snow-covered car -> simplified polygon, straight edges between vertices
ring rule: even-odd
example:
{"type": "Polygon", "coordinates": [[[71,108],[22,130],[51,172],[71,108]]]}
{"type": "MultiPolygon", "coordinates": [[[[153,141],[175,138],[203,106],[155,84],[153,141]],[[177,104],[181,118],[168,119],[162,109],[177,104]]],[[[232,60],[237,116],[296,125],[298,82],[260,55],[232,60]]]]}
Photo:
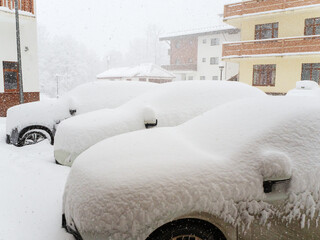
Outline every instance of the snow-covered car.
{"type": "Polygon", "coordinates": [[[75,88],[59,99],[48,99],[38,102],[28,103],[12,107],[8,110],[6,124],[7,143],[11,143],[17,146],[27,145],[36,143],[45,139],[50,139],[51,144],[53,144],[57,125],[63,120],[73,116],[104,108],[115,108],[136,97],[159,86],[153,83],[144,82],[111,81],[101,80],[94,82],[86,83],[75,88]]]}
{"type": "Polygon", "coordinates": [[[237,82],[215,81],[178,81],[164,84],[159,88],[142,95],[115,109],[103,109],[78,116],[67,120],[60,124],[59,129],[57,130],[54,147],[54,155],[57,163],[70,166],[78,155],[96,143],[106,138],[132,131],[139,130],[154,126],[163,127],[176,126],[209,110],[221,104],[237,99],[251,97],[266,97],[265,93],[258,89],[242,83],[237,82]]]}
{"type": "Polygon", "coordinates": [[[296,84],[296,88],[293,89],[287,92],[286,96],[300,96],[304,97],[307,96],[320,97],[320,88],[318,83],[314,81],[308,80],[304,80],[302,81],[298,81],[296,84]]]}
{"type": "Polygon", "coordinates": [[[230,240],[243,239],[319,239],[320,229],[318,225],[320,204],[320,186],[319,182],[320,162],[320,106],[314,99],[297,97],[288,98],[283,96],[252,99],[242,99],[224,104],[184,124],[174,127],[132,132],[103,140],[90,148],[79,156],[72,166],[65,188],[63,200],[63,227],[80,239],[132,239],[163,240],[192,239],[226,239],[230,240]]]}

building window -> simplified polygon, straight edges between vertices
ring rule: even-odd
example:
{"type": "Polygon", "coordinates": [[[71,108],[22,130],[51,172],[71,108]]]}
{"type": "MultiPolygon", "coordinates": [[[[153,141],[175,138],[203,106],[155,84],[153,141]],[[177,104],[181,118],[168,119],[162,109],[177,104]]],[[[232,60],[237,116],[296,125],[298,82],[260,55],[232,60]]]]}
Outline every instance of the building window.
{"type": "Polygon", "coordinates": [[[175,44],[175,46],[178,50],[181,46],[181,45],[180,41],[176,41],[175,44]]]}
{"type": "Polygon", "coordinates": [[[189,43],[191,46],[193,44],[193,40],[190,40],[189,43]]]}
{"type": "Polygon", "coordinates": [[[5,62],[4,60],[3,65],[4,83],[4,87],[5,91],[9,91],[10,92],[14,91],[18,91],[19,87],[19,82],[18,84],[19,79],[18,68],[18,63],[16,62],[5,62]]]}
{"type": "Polygon", "coordinates": [[[276,65],[274,64],[270,64],[266,65],[254,65],[253,68],[253,86],[275,86],[276,69],[276,65]]]}
{"type": "Polygon", "coordinates": [[[193,76],[188,76],[188,80],[193,80],[193,76]]]}
{"type": "Polygon", "coordinates": [[[211,57],[210,59],[210,63],[211,65],[215,65],[219,64],[219,58],[217,57],[211,57]]]}
{"type": "Polygon", "coordinates": [[[180,60],[178,59],[176,59],[175,62],[176,65],[179,65],[180,64],[180,60]]]}
{"type": "Polygon", "coordinates": [[[218,38],[214,38],[212,39],[211,40],[211,46],[219,45],[220,43],[220,39],[218,38]]]}
{"type": "Polygon", "coordinates": [[[270,24],[265,24],[255,25],[255,40],[263,39],[278,38],[278,23],[268,23],[270,24]]]}
{"type": "Polygon", "coordinates": [[[200,76],[200,80],[205,80],[205,76],[200,76]]]}
{"type": "Polygon", "coordinates": [[[309,63],[305,64],[302,64],[302,69],[301,80],[312,80],[318,83],[320,82],[320,63],[309,63]]]}
{"type": "Polygon", "coordinates": [[[212,76],[212,80],[218,80],[218,76],[212,76]]]}
{"type": "Polygon", "coordinates": [[[202,61],[203,63],[206,62],[206,58],[202,58],[202,61]]]}
{"type": "Polygon", "coordinates": [[[320,17],[318,18],[314,18],[306,19],[305,22],[305,35],[320,35],[320,17]]]}
{"type": "Polygon", "coordinates": [[[139,78],[139,81],[144,81],[145,83],[146,79],[147,78],[139,78]]]}
{"type": "Polygon", "coordinates": [[[193,59],[191,58],[189,58],[188,61],[189,63],[193,63],[193,59]]]}
{"type": "Polygon", "coordinates": [[[202,42],[204,44],[208,43],[207,42],[207,39],[203,39],[202,42]]]}

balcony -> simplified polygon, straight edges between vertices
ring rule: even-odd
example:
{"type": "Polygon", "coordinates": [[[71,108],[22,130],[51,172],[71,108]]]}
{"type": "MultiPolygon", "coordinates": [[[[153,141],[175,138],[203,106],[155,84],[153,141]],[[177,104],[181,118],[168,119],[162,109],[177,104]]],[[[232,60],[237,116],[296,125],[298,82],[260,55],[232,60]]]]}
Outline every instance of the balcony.
{"type": "MultiPolygon", "coordinates": [[[[18,0],[18,4],[19,10],[29,12],[33,14],[34,14],[34,1],[32,0],[18,0]]],[[[15,6],[15,1],[13,0],[0,0],[0,7],[6,7],[10,9],[10,10],[14,10],[15,6]]]]}
{"type": "Polygon", "coordinates": [[[311,36],[295,37],[284,38],[280,38],[264,40],[260,40],[239,42],[229,43],[223,45],[223,58],[253,57],[259,57],[259,55],[270,55],[275,56],[279,55],[281,56],[286,55],[290,55],[307,54],[319,52],[320,55],[320,35],[315,35],[311,36]]]}
{"type": "Polygon", "coordinates": [[[279,10],[283,10],[293,8],[306,6],[311,5],[320,4],[320,0],[249,0],[251,1],[247,1],[226,5],[224,7],[224,19],[232,17],[240,16],[248,14],[256,14],[264,12],[279,10]]]}
{"type": "Polygon", "coordinates": [[[161,67],[169,71],[197,71],[197,64],[181,64],[179,65],[164,65],[161,67]]]}

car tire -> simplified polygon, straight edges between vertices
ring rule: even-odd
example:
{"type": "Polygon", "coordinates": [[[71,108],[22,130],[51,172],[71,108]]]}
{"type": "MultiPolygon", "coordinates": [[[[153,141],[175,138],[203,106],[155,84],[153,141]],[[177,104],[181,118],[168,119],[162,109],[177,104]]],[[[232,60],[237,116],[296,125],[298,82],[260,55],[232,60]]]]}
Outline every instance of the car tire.
{"type": "Polygon", "coordinates": [[[40,142],[48,138],[47,137],[43,132],[35,130],[34,128],[33,130],[27,131],[22,137],[19,141],[19,146],[23,146],[35,144],[40,142]]]}
{"type": "Polygon", "coordinates": [[[202,220],[192,219],[184,219],[180,220],[174,221],[163,226],[159,228],[149,236],[146,240],[227,240],[223,234],[220,230],[213,225],[207,222],[202,220]]]}

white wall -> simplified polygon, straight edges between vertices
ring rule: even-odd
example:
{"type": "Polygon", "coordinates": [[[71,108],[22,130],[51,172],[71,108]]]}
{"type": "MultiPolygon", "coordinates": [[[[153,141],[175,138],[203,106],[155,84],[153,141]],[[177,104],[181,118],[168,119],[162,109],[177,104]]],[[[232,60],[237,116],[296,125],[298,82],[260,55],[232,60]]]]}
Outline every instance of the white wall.
{"type": "Polygon", "coordinates": [[[225,42],[236,41],[240,41],[240,33],[235,34],[231,34],[224,32],[226,33],[221,33],[209,35],[201,36],[198,37],[198,60],[197,64],[198,64],[197,78],[200,79],[200,76],[205,76],[205,80],[212,80],[212,76],[217,76],[220,81],[220,72],[219,65],[220,63],[224,66],[222,78],[223,80],[227,80],[232,77],[238,74],[239,68],[237,63],[228,63],[221,60],[222,56],[222,44],[225,42]],[[210,64],[210,57],[218,57],[219,59],[219,64],[214,65],[210,64]],[[211,39],[215,38],[220,38],[219,45],[211,46],[211,39]],[[202,62],[202,58],[206,58],[206,62],[202,62]],[[203,43],[204,38],[206,41],[206,43],[203,43]]]}
{"type": "MultiPolygon", "coordinates": [[[[40,92],[38,73],[37,39],[37,28],[36,19],[34,16],[30,16],[20,15],[21,47],[22,58],[23,80],[23,84],[24,92],[40,92]],[[25,47],[28,47],[29,51],[25,51],[25,47]]],[[[15,17],[14,12],[7,11],[0,9],[0,92],[4,92],[3,65],[3,61],[17,61],[16,40],[16,36],[15,17]]]]}

